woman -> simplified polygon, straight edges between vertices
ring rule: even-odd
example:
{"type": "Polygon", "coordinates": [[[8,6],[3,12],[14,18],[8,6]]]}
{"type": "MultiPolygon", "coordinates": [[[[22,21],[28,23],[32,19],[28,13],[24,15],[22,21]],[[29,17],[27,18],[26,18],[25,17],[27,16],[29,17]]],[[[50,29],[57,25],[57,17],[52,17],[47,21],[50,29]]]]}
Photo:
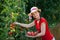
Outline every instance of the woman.
{"type": "Polygon", "coordinates": [[[17,23],[19,22],[14,22],[14,24],[17,24],[23,27],[29,28],[35,25],[37,30],[39,33],[35,36],[31,36],[25,35],[28,37],[36,38],[37,37],[41,37],[42,39],[43,40],[55,40],[55,39],[49,30],[48,25],[48,24],[45,18],[41,17],[40,18],[41,11],[42,10],[37,8],[37,7],[33,7],[32,6],[31,11],[29,15],[30,16],[34,16],[32,17],[36,19],[31,23],[29,24],[17,23]]]}

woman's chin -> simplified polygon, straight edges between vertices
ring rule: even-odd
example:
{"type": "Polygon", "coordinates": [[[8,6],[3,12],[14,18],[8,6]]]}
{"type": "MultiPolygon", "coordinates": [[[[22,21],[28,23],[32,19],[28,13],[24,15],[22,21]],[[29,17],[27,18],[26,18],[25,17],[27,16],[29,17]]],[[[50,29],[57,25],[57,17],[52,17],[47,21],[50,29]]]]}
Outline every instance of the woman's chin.
{"type": "Polygon", "coordinates": [[[34,18],[38,20],[38,17],[36,17],[34,18]]]}
{"type": "Polygon", "coordinates": [[[37,17],[36,20],[38,20],[37,17]]]}

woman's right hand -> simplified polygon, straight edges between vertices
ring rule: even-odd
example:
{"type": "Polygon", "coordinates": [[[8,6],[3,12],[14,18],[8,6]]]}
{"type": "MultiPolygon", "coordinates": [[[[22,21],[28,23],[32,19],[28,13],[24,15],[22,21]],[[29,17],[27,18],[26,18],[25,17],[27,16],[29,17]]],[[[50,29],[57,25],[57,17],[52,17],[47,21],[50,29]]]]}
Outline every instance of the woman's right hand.
{"type": "Polygon", "coordinates": [[[18,22],[14,22],[13,24],[18,24],[18,22]]]}
{"type": "Polygon", "coordinates": [[[32,16],[31,12],[30,14],[29,12],[28,16],[32,16]]]}

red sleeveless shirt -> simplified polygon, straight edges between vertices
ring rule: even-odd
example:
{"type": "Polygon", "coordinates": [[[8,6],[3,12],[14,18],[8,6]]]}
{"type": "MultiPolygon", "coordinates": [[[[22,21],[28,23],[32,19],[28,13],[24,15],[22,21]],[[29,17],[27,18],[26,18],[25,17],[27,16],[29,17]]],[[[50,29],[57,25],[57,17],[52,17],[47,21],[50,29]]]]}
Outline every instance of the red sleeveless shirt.
{"type": "Polygon", "coordinates": [[[53,36],[50,32],[49,28],[48,27],[48,23],[45,18],[41,17],[43,18],[40,18],[40,20],[38,24],[37,20],[33,20],[35,21],[36,28],[39,33],[41,32],[41,23],[45,22],[46,24],[46,31],[44,36],[41,36],[42,40],[52,40],[53,36]]]}

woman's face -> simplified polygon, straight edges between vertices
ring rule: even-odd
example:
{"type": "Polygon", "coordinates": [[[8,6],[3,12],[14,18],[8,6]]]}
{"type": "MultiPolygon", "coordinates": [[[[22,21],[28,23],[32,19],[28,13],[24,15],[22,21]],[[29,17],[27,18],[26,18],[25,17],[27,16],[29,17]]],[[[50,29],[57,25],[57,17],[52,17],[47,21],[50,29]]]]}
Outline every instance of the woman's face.
{"type": "Polygon", "coordinates": [[[36,11],[32,13],[32,16],[36,19],[38,19],[40,17],[40,13],[37,11],[36,11]]]}

